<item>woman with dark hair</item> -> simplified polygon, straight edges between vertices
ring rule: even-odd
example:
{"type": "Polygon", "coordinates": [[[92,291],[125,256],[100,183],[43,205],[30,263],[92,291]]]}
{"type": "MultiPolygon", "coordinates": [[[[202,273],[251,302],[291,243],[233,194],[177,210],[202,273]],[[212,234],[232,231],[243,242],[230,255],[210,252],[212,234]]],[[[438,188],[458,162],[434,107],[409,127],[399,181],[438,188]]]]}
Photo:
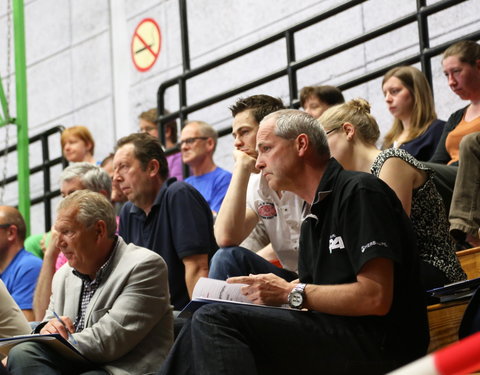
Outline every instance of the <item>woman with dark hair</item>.
{"type": "Polygon", "coordinates": [[[382,149],[393,147],[404,149],[418,160],[423,161],[428,161],[434,153],[441,136],[445,122],[437,119],[431,88],[424,74],[416,68],[409,66],[400,66],[389,70],[385,75],[382,82],[382,88],[389,111],[395,117],[391,128],[385,136],[382,149]]]}
{"type": "Polygon", "coordinates": [[[345,169],[370,173],[374,174],[386,183],[394,190],[402,204],[405,211],[410,217],[417,239],[419,253],[421,260],[421,272],[422,280],[426,289],[430,289],[461,280],[466,278],[455,253],[455,248],[448,232],[448,223],[443,203],[433,181],[433,175],[432,171],[405,151],[397,148],[391,148],[381,151],[375,146],[380,134],[376,120],[370,113],[370,105],[365,99],[355,99],[341,105],[335,106],[329,109],[320,117],[319,121],[326,131],[331,153],[342,165],[345,169]]]}
{"type": "Polygon", "coordinates": [[[479,235],[480,217],[479,213],[480,203],[480,196],[477,191],[480,183],[480,132],[480,46],[477,42],[467,40],[453,44],[444,53],[442,62],[443,70],[452,91],[464,100],[469,100],[470,104],[452,114],[448,120],[438,147],[429,164],[437,173],[441,179],[440,183],[446,186],[448,194],[454,186],[449,215],[451,235],[461,244],[467,241],[467,247],[480,245],[479,235]]]}

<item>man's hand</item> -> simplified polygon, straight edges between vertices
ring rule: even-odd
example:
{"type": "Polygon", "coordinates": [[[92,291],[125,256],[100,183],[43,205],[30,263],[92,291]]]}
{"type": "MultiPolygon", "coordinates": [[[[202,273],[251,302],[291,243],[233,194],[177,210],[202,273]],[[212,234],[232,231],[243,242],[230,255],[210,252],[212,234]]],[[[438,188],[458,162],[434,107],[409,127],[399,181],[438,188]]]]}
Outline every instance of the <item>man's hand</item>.
{"type": "MultiPolygon", "coordinates": [[[[40,334],[52,334],[57,333],[61,335],[64,339],[68,341],[68,334],[66,329],[58,319],[53,318],[41,329],[40,334]]],[[[65,324],[70,333],[75,333],[75,328],[72,322],[68,316],[61,316],[60,318],[65,324]]]]}
{"type": "Polygon", "coordinates": [[[44,251],[44,258],[46,257],[50,257],[56,260],[60,252],[60,248],[58,246],[58,233],[52,226],[51,231],[51,236],[48,245],[44,251]]]}
{"type": "Polygon", "coordinates": [[[245,169],[250,173],[258,173],[261,171],[256,168],[255,169],[256,159],[244,152],[239,150],[235,149],[233,153],[234,158],[236,165],[238,165],[245,169]]]}
{"type": "Polygon", "coordinates": [[[256,304],[260,304],[273,306],[277,306],[288,303],[288,295],[293,288],[292,284],[281,278],[271,273],[267,274],[263,274],[246,276],[234,277],[227,279],[227,282],[232,283],[243,283],[249,285],[242,287],[242,293],[251,301],[256,304]]]}

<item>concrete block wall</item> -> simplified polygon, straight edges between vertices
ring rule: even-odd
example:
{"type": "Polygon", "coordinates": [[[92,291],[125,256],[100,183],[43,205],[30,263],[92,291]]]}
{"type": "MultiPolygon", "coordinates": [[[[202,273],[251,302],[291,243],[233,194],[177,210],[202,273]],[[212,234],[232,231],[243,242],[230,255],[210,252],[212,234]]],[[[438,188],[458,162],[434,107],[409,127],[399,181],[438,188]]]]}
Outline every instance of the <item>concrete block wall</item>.
{"type": "MultiPolygon", "coordinates": [[[[35,135],[58,124],[68,127],[80,124],[88,126],[97,141],[95,157],[100,160],[112,150],[116,139],[137,130],[137,117],[139,113],[156,105],[157,90],[160,84],[182,72],[182,62],[178,0],[25,0],[29,121],[30,134],[35,135]],[[154,18],[161,28],[162,44],[160,55],[151,70],[140,73],[133,65],[130,52],[130,43],[136,26],[143,18],[154,18]]],[[[307,19],[343,2],[339,0],[305,0],[299,3],[288,0],[187,0],[191,66],[194,68],[235,51],[307,19]]],[[[298,71],[298,87],[316,84],[340,84],[359,75],[418,52],[418,31],[415,23],[360,46],[298,71]]],[[[370,0],[337,16],[297,33],[295,37],[297,59],[302,59],[376,28],[415,11],[416,0],[370,0]]],[[[189,105],[284,67],[286,63],[286,48],[283,40],[190,80],[187,85],[189,105]]],[[[468,0],[429,18],[432,46],[479,29],[480,0],[468,0]]],[[[220,129],[232,123],[228,107],[240,96],[263,93],[281,97],[289,103],[287,78],[280,78],[191,114],[189,118],[205,120],[220,129]]],[[[380,78],[364,85],[345,91],[346,99],[362,96],[369,100],[383,132],[388,129],[392,121],[383,100],[380,78]]],[[[449,89],[441,71],[440,57],[433,58],[434,92],[439,117],[446,119],[450,113],[464,105],[449,89]]],[[[5,0],[0,3],[0,71],[4,84],[7,78],[7,9],[5,0]]],[[[220,141],[215,157],[218,164],[227,169],[232,167],[232,138],[224,137],[220,141]]],[[[42,209],[35,206],[32,210],[32,232],[43,230],[42,209]]],[[[166,108],[178,110],[178,87],[172,87],[166,94],[166,108]]],[[[17,204],[16,187],[10,186],[5,195],[6,204],[17,204]]],[[[32,196],[41,192],[40,176],[34,175],[31,182],[32,196]]],[[[8,175],[17,173],[15,155],[10,155],[7,162],[8,175]]],[[[52,155],[59,155],[60,149],[58,139],[51,140],[52,155]]],[[[15,86],[11,83],[11,111],[15,115],[15,86]]],[[[40,150],[32,148],[30,152],[31,164],[38,160],[40,150]]],[[[9,132],[9,144],[16,143],[15,130],[11,125],[9,132]]],[[[5,129],[0,129],[0,149],[5,138],[5,129]]],[[[0,157],[0,174],[4,165],[4,158],[0,157]]],[[[53,182],[58,178],[59,169],[53,173],[53,182]]],[[[10,72],[14,70],[12,62],[10,72]]]]}

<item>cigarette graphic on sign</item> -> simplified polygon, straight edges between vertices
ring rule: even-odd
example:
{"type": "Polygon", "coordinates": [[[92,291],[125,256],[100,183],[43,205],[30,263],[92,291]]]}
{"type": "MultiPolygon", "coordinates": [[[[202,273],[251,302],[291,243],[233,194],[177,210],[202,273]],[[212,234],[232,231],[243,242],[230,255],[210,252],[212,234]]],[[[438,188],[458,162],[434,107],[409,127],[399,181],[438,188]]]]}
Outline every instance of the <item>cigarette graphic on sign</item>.
{"type": "Polygon", "coordinates": [[[161,36],[160,29],[156,21],[150,18],[142,20],[135,29],[132,39],[131,46],[131,53],[133,62],[137,70],[143,72],[149,70],[155,63],[159,55],[161,47],[161,36]]]}

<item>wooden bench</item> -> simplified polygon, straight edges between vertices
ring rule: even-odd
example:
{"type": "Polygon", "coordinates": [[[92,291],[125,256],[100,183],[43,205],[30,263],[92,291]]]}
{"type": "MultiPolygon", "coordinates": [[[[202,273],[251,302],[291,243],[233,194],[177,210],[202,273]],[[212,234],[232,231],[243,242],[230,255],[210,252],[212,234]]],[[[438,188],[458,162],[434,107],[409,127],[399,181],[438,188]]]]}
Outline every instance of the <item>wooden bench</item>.
{"type": "MultiPolygon", "coordinates": [[[[468,303],[468,301],[457,301],[432,305],[428,306],[428,315],[430,330],[430,339],[429,352],[439,349],[458,340],[458,331],[461,320],[468,303]]],[[[469,249],[457,252],[457,255],[462,266],[469,279],[480,277],[480,247],[469,249]]]]}

